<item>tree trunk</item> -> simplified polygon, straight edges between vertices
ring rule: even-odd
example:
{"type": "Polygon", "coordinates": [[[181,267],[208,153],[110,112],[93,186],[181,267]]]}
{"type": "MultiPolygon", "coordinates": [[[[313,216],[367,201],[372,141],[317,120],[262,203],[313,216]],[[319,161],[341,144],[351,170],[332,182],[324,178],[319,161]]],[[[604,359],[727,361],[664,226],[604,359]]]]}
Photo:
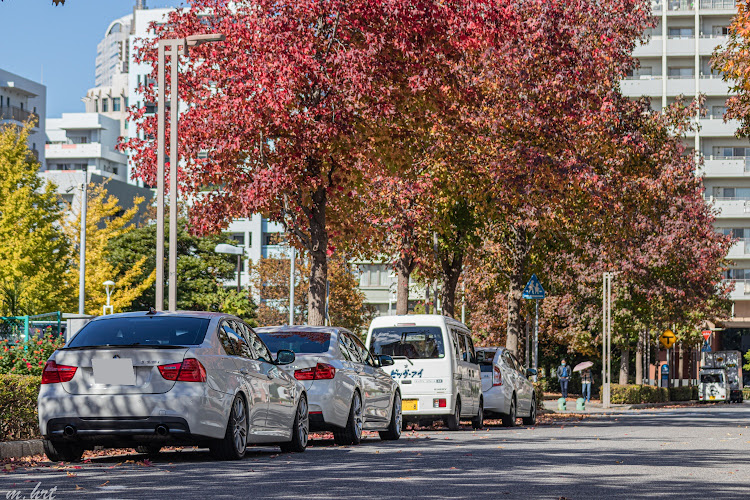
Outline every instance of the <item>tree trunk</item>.
{"type": "Polygon", "coordinates": [[[456,290],[459,279],[462,272],[463,260],[463,251],[456,251],[450,258],[446,256],[441,258],[442,274],[443,279],[442,288],[442,314],[454,318],[455,314],[456,290]]]}
{"type": "Polygon", "coordinates": [[[401,257],[396,261],[397,283],[397,289],[396,312],[397,315],[404,315],[408,314],[409,285],[410,275],[414,267],[414,259],[411,257],[401,257]]]}
{"type": "Polygon", "coordinates": [[[682,387],[682,381],[684,377],[684,365],[682,344],[680,343],[677,350],[677,357],[676,355],[678,365],[677,366],[677,376],[678,380],[677,385],[682,387]]]}
{"type": "Polygon", "coordinates": [[[638,331],[638,340],[635,358],[635,382],[638,386],[643,384],[643,352],[644,336],[642,331],[638,331]]]}
{"type": "Polygon", "coordinates": [[[308,300],[308,324],[312,326],[325,326],[326,291],[327,277],[327,259],[328,237],[326,225],[326,211],[327,195],[325,187],[319,187],[312,195],[312,207],[308,213],[310,232],[310,244],[308,249],[311,261],[308,300]]]}
{"type": "Polygon", "coordinates": [[[625,385],[628,383],[629,369],[629,360],[630,348],[622,348],[621,351],[619,381],[619,385],[625,385]]]}
{"type": "Polygon", "coordinates": [[[522,225],[512,227],[513,237],[511,252],[511,270],[509,278],[508,310],[506,348],[518,357],[518,339],[520,332],[520,312],[523,288],[524,284],[523,280],[528,249],[527,235],[526,228],[522,225]]]}

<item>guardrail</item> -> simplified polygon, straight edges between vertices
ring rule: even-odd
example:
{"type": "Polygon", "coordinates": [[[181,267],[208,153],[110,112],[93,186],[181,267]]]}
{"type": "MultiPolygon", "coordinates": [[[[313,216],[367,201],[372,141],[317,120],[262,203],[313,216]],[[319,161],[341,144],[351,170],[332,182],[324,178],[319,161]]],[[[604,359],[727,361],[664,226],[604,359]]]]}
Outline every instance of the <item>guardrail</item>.
{"type": "Polygon", "coordinates": [[[39,115],[33,112],[14,106],[5,106],[0,108],[0,119],[7,120],[12,120],[20,122],[26,122],[29,118],[33,117],[35,120],[35,126],[38,126],[39,120],[39,115]]]}

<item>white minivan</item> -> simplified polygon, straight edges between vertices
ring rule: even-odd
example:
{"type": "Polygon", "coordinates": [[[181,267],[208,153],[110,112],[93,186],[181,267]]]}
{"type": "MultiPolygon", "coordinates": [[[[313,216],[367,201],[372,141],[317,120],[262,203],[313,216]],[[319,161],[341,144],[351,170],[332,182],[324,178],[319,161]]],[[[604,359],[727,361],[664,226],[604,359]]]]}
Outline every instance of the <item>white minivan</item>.
{"type": "Polygon", "coordinates": [[[369,328],[366,346],[375,355],[387,355],[392,357],[396,364],[383,368],[400,386],[404,424],[408,421],[431,420],[442,419],[451,430],[459,429],[459,421],[471,419],[473,428],[481,428],[483,424],[483,400],[480,371],[470,331],[464,324],[451,318],[439,315],[408,315],[404,316],[384,316],[375,318],[369,328]]]}

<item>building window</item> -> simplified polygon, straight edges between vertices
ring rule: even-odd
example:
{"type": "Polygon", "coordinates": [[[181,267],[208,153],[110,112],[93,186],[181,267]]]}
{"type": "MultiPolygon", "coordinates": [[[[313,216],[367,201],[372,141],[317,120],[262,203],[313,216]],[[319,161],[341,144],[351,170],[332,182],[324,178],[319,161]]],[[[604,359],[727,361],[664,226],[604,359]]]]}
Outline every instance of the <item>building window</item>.
{"type": "Polygon", "coordinates": [[[97,114],[99,111],[99,101],[100,100],[96,99],[94,101],[94,109],[97,114]]]}
{"type": "Polygon", "coordinates": [[[102,101],[102,112],[104,113],[108,112],[108,100],[105,98],[103,98],[102,101]]]}
{"type": "Polygon", "coordinates": [[[234,242],[235,245],[240,246],[244,246],[245,244],[245,234],[243,233],[233,233],[230,235],[230,239],[234,242]]]}
{"type": "Polygon", "coordinates": [[[693,28],[669,28],[668,33],[669,38],[692,38],[694,35],[693,28]]]}
{"type": "Polygon", "coordinates": [[[360,286],[363,287],[389,286],[390,282],[390,271],[388,265],[384,264],[366,264],[364,265],[359,265],[358,270],[360,274],[360,286]]]}
{"type": "Polygon", "coordinates": [[[113,98],[112,101],[112,111],[114,112],[121,111],[120,100],[119,96],[118,98],[113,98]]]}
{"type": "Polygon", "coordinates": [[[689,79],[694,78],[694,67],[673,67],[668,69],[668,74],[669,78],[678,79],[689,79]]]}
{"type": "Polygon", "coordinates": [[[264,245],[268,246],[269,245],[282,245],[285,241],[284,233],[280,232],[275,233],[265,233],[263,237],[264,239],[264,245]]]}

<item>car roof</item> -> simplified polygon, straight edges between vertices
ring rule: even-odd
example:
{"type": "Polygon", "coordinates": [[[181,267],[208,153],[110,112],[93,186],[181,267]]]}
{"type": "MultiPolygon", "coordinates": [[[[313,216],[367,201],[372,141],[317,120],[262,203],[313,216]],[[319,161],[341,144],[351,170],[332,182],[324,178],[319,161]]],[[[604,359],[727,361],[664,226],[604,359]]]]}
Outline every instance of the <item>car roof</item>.
{"type": "Polygon", "coordinates": [[[352,333],[347,329],[342,327],[326,326],[295,325],[278,325],[276,326],[270,326],[254,328],[257,333],[272,333],[295,332],[319,332],[324,333],[337,334],[340,332],[352,333]]]}
{"type": "Polygon", "coordinates": [[[445,323],[463,327],[467,329],[469,328],[459,321],[448,316],[435,314],[410,314],[408,315],[388,315],[375,317],[372,321],[371,327],[388,326],[400,326],[401,323],[417,326],[439,326],[445,323]]]}
{"type": "Polygon", "coordinates": [[[91,321],[97,321],[121,318],[143,317],[147,316],[158,317],[190,317],[210,319],[227,317],[238,319],[233,316],[225,313],[204,311],[158,311],[150,315],[148,311],[138,311],[136,312],[131,312],[111,314],[92,318],[91,321]]]}

